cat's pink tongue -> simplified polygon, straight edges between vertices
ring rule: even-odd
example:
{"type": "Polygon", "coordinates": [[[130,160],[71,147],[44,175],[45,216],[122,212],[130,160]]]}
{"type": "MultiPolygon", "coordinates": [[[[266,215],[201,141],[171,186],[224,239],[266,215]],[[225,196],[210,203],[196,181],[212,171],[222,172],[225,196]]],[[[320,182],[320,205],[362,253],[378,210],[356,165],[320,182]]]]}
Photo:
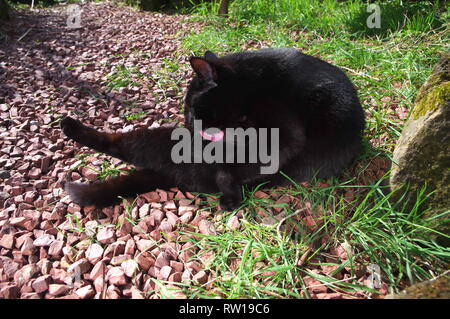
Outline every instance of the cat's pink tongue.
{"type": "Polygon", "coordinates": [[[205,131],[201,130],[199,132],[202,137],[207,140],[213,141],[214,142],[222,140],[224,136],[224,133],[221,129],[219,132],[212,134],[206,133],[205,131]]]}

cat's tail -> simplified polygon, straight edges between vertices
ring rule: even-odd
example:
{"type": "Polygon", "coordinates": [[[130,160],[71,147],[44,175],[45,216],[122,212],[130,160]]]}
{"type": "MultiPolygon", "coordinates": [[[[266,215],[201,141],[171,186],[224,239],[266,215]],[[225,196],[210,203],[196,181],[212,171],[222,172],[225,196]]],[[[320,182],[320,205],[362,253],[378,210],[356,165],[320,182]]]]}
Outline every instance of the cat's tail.
{"type": "Polygon", "coordinates": [[[81,206],[87,206],[94,205],[100,208],[112,205],[119,202],[121,197],[130,197],[153,190],[157,188],[168,188],[175,185],[170,185],[167,177],[147,169],[135,171],[125,176],[120,176],[106,181],[91,183],[93,184],[85,184],[74,182],[65,183],[64,188],[69,195],[73,202],[81,206]]]}

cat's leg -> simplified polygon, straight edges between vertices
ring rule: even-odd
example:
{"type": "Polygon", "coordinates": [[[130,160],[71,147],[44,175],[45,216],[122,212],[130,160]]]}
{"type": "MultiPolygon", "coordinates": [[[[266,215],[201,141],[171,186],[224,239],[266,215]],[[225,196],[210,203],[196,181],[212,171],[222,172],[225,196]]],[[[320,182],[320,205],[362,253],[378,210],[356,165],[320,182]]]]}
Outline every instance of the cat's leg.
{"type": "Polygon", "coordinates": [[[65,117],[60,124],[62,130],[67,137],[83,145],[91,148],[95,150],[127,161],[127,156],[123,150],[122,141],[124,134],[100,132],[90,127],[83,125],[81,122],[70,117],[65,117]]]}
{"type": "Polygon", "coordinates": [[[81,206],[85,206],[94,205],[98,207],[107,207],[120,201],[119,196],[124,197],[132,197],[145,192],[154,190],[157,188],[167,188],[175,186],[170,177],[148,169],[133,171],[128,175],[116,177],[106,181],[97,182],[90,184],[85,184],[74,182],[65,183],[64,187],[66,192],[68,193],[73,201],[81,206]]]}
{"type": "Polygon", "coordinates": [[[222,210],[229,211],[233,210],[237,208],[241,205],[242,197],[242,193],[241,186],[230,173],[223,170],[219,170],[216,174],[216,183],[218,187],[220,192],[222,192],[222,196],[220,198],[220,206],[222,210]]]}
{"type": "MultiPolygon", "coordinates": [[[[110,133],[100,132],[69,117],[61,121],[61,128],[66,135],[77,142],[145,169],[104,182],[99,182],[91,184],[67,183],[65,188],[73,200],[80,205],[95,205],[101,207],[109,205],[117,200],[117,196],[129,196],[159,188],[165,188],[184,185],[191,185],[193,181],[188,181],[191,175],[186,175],[190,164],[175,164],[171,158],[171,150],[176,141],[171,141],[171,133],[173,129],[163,128],[152,130],[143,129],[132,131],[128,133],[110,133]],[[171,181],[168,175],[173,176],[171,181]]],[[[220,202],[221,208],[225,210],[232,210],[240,206],[242,198],[241,186],[232,175],[224,170],[219,170],[215,176],[215,183],[219,191],[223,193],[220,202]]],[[[212,187],[210,191],[215,191],[216,187],[212,187]]]]}
{"type": "Polygon", "coordinates": [[[168,163],[170,159],[170,151],[172,142],[170,138],[173,129],[169,128],[160,128],[152,130],[144,129],[139,129],[125,133],[111,133],[101,132],[84,125],[80,121],[67,117],[61,121],[61,128],[66,136],[83,145],[92,148],[97,151],[107,154],[125,161],[139,167],[151,168],[158,165],[151,165],[154,163],[168,163]]]}

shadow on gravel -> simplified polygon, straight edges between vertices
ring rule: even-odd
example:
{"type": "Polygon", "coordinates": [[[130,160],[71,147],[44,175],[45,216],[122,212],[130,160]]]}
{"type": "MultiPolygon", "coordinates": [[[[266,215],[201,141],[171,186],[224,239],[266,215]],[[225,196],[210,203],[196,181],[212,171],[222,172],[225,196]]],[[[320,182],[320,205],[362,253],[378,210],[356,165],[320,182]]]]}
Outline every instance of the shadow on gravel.
{"type": "Polygon", "coordinates": [[[29,81],[36,80],[32,85],[35,91],[42,89],[50,85],[55,87],[60,96],[62,102],[66,102],[75,90],[101,96],[100,85],[93,78],[92,81],[81,80],[79,76],[69,71],[65,65],[78,56],[82,52],[88,50],[96,50],[95,45],[84,36],[84,32],[91,32],[98,28],[93,21],[83,21],[85,25],[78,29],[71,29],[66,27],[67,16],[60,6],[52,9],[40,10],[38,14],[28,11],[16,11],[13,15],[11,20],[6,22],[0,22],[0,34],[3,38],[0,42],[0,59],[4,61],[0,65],[0,103],[10,102],[13,106],[21,103],[16,97],[17,87],[8,83],[8,76],[19,77],[31,69],[34,73],[34,79],[28,78],[22,78],[22,80],[29,81]],[[13,57],[17,55],[21,55],[20,60],[13,57]]]}

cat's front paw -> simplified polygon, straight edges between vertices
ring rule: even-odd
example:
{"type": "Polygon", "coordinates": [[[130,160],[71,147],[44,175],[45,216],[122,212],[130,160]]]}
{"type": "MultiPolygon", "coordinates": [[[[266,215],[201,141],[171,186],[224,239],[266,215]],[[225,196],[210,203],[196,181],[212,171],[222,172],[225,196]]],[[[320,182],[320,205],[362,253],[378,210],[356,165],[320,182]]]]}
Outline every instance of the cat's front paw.
{"type": "Polygon", "coordinates": [[[220,201],[220,206],[221,210],[226,211],[232,211],[238,208],[241,204],[242,199],[240,195],[240,193],[236,194],[230,195],[225,195],[221,196],[220,201]]]}
{"type": "Polygon", "coordinates": [[[81,122],[70,117],[66,117],[61,121],[60,125],[63,132],[66,136],[76,141],[78,140],[84,127],[84,126],[81,122]]]}
{"type": "Polygon", "coordinates": [[[91,204],[91,202],[89,198],[89,194],[88,190],[90,185],[73,182],[67,182],[63,185],[64,189],[69,195],[72,201],[77,204],[81,206],[87,206],[91,204]]]}

